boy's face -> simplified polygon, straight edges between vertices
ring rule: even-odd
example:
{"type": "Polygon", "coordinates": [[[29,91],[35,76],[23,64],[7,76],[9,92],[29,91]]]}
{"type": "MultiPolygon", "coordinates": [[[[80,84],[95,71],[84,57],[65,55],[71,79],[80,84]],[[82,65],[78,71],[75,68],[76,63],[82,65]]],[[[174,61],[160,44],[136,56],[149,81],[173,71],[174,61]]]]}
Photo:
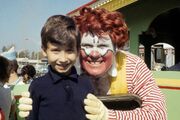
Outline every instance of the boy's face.
{"type": "Polygon", "coordinates": [[[52,69],[59,73],[67,75],[68,74],[69,74],[71,68],[74,64],[78,55],[78,52],[76,46],[76,41],[73,41],[71,45],[72,46],[64,45],[60,45],[56,43],[52,43],[48,42],[47,45],[47,49],[43,50],[44,55],[47,56],[48,62],[51,65],[52,69]]]}
{"type": "Polygon", "coordinates": [[[98,38],[96,35],[94,36],[90,34],[86,34],[85,32],[82,37],[80,56],[81,58],[81,65],[84,70],[89,74],[96,77],[104,75],[111,67],[113,62],[114,51],[114,47],[110,37],[108,36],[110,35],[103,35],[103,37],[102,38],[98,38]]]}
{"type": "Polygon", "coordinates": [[[23,77],[23,82],[26,82],[30,79],[28,75],[26,73],[23,77]]]}

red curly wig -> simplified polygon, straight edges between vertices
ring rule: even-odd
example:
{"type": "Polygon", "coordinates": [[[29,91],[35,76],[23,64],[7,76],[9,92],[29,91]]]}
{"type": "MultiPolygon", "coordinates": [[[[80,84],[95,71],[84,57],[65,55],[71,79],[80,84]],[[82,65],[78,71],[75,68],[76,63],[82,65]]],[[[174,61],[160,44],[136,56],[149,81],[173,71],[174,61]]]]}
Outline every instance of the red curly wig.
{"type": "Polygon", "coordinates": [[[128,28],[121,13],[116,11],[112,12],[105,10],[107,9],[101,8],[93,9],[89,7],[85,7],[80,10],[80,15],[78,16],[74,16],[74,20],[75,20],[77,26],[82,34],[89,32],[95,34],[99,36],[102,36],[102,34],[108,34],[111,38],[114,45],[118,48],[120,48],[124,46],[124,45],[128,40],[128,28]]]}

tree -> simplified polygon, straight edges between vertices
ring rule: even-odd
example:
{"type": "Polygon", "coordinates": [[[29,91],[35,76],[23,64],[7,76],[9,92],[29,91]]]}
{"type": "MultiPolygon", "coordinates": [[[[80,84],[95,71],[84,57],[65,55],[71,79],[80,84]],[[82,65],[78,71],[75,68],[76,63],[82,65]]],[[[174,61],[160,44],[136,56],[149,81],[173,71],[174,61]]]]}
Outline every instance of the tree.
{"type": "Polygon", "coordinates": [[[12,45],[3,46],[2,51],[3,52],[8,51],[11,47],[15,46],[14,47],[16,46],[14,44],[10,44],[12,45]]]}
{"type": "Polygon", "coordinates": [[[36,53],[34,50],[31,54],[31,59],[36,59],[37,58],[36,53]]]}
{"type": "Polygon", "coordinates": [[[30,58],[30,54],[28,50],[24,50],[20,52],[19,53],[19,58],[30,58]]]}
{"type": "Polygon", "coordinates": [[[7,50],[6,46],[3,46],[2,51],[3,52],[7,51],[7,50]]]}

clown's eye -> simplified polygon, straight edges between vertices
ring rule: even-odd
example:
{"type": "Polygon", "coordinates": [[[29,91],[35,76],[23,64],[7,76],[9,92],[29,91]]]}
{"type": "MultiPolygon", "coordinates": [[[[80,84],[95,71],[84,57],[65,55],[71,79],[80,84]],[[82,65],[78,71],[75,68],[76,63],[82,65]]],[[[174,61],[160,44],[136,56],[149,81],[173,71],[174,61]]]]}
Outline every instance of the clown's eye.
{"type": "Polygon", "coordinates": [[[90,44],[81,44],[81,47],[88,48],[92,48],[94,46],[90,44]]]}
{"type": "Polygon", "coordinates": [[[98,49],[99,48],[103,49],[108,47],[108,45],[103,45],[105,44],[101,45],[98,45],[98,49]]]}

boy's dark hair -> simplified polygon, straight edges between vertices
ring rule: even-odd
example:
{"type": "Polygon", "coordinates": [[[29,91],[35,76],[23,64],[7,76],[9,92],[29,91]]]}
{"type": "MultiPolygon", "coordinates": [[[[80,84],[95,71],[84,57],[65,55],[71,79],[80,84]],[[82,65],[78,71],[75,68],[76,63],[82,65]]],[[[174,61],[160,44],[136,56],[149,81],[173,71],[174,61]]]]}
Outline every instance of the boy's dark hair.
{"type": "Polygon", "coordinates": [[[10,63],[10,71],[12,72],[16,72],[16,74],[19,66],[17,62],[17,60],[11,60],[10,63]]]}
{"type": "Polygon", "coordinates": [[[25,65],[27,66],[23,66],[21,70],[21,74],[23,77],[26,73],[30,78],[33,78],[35,76],[36,72],[36,70],[34,66],[32,65],[25,65]]]}
{"type": "Polygon", "coordinates": [[[8,82],[8,81],[10,74],[9,63],[8,59],[4,58],[6,57],[0,56],[0,81],[3,83],[8,82]]]}
{"type": "MultiPolygon", "coordinates": [[[[80,45],[81,39],[79,31],[77,28],[73,19],[67,16],[59,15],[56,15],[49,17],[45,24],[41,31],[42,47],[43,49],[47,49],[47,44],[48,42],[53,43],[57,43],[61,45],[67,45],[71,45],[72,41],[77,41],[77,50],[81,49],[80,48],[80,45]]],[[[70,47],[72,46],[68,46],[70,47]]]]}

